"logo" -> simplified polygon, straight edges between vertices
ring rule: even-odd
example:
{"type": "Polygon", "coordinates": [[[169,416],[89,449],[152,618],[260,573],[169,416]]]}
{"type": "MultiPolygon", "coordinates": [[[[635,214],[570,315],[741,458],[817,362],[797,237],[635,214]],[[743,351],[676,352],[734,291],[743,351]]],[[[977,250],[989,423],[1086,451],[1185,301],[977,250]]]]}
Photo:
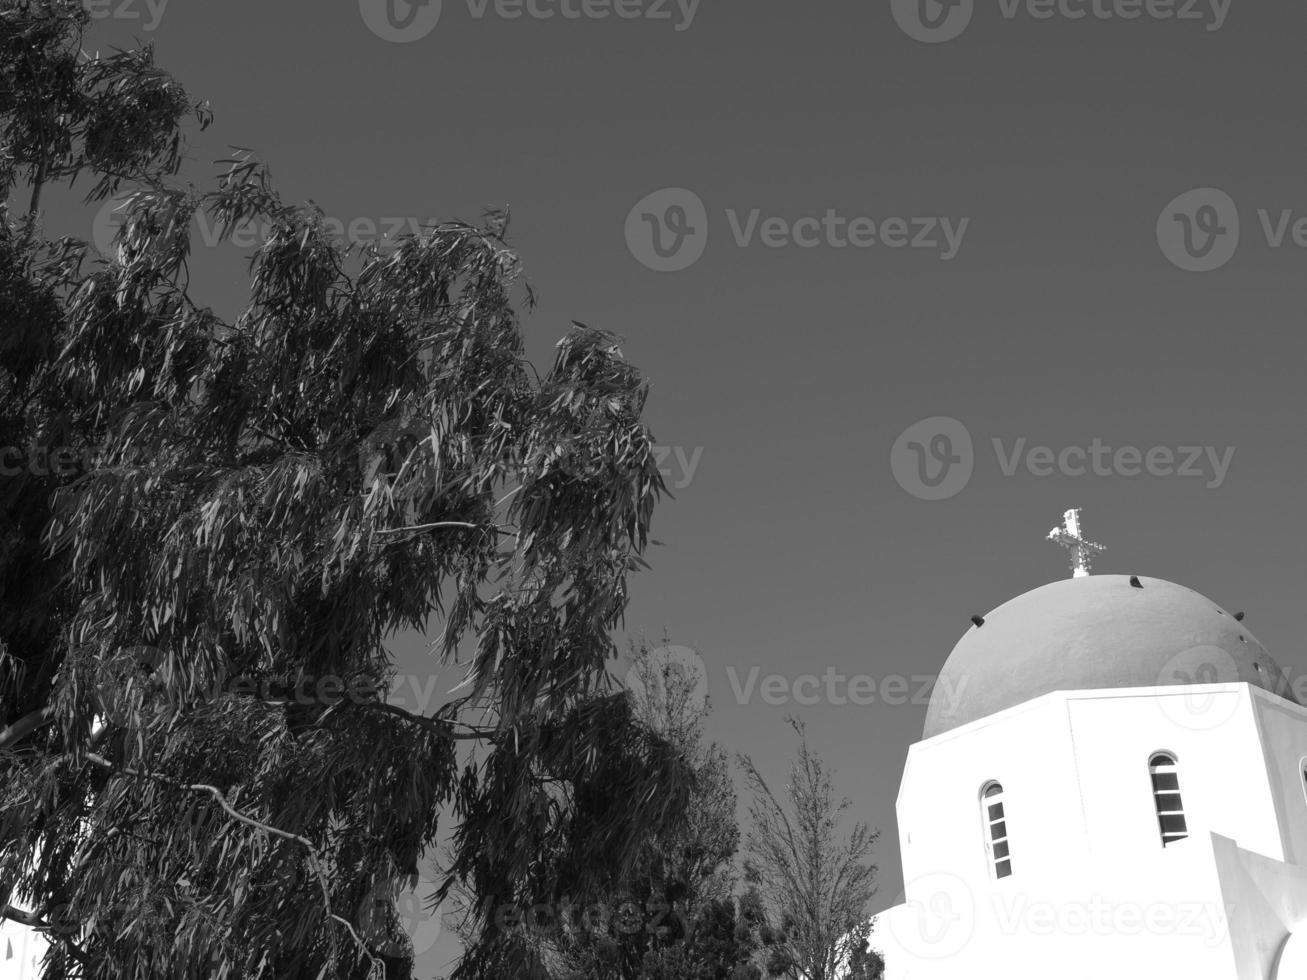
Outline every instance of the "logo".
{"type": "Polygon", "coordinates": [[[961,34],[970,23],[974,10],[974,0],[891,0],[891,8],[894,19],[907,35],[918,41],[926,43],[938,43],[952,40],[961,34]]]}
{"type": "Polygon", "coordinates": [[[708,695],[708,674],[702,657],[692,648],[676,645],[657,647],[642,657],[627,673],[624,680],[625,689],[633,695],[637,704],[652,708],[659,717],[664,717],[680,727],[686,727],[704,712],[708,695]]]}
{"type": "Polygon", "coordinates": [[[126,223],[130,203],[133,193],[120,193],[104,201],[94,219],[92,226],[92,242],[99,254],[107,261],[115,260],[117,253],[115,237],[120,227],[126,223]]]}
{"type": "Polygon", "coordinates": [[[357,918],[364,936],[376,951],[388,956],[400,956],[405,954],[404,944],[393,938],[387,930],[388,915],[387,908],[393,908],[399,926],[411,941],[414,955],[419,957],[438,941],[443,925],[443,906],[427,909],[429,898],[438,889],[438,883],[425,872],[416,877],[413,887],[403,888],[398,881],[379,886],[367,895],[360,904],[357,918]]]}
{"type": "Polygon", "coordinates": [[[683,188],[668,188],[649,194],[632,208],[625,222],[625,236],[628,248],[637,261],[652,270],[662,272],[682,271],[697,262],[706,248],[708,236],[708,217],[704,202],[693,192],[683,188]]]}
{"type": "MultiPolygon", "coordinates": [[[[1240,698],[1229,691],[1200,691],[1188,689],[1161,692],[1159,702],[1162,713],[1173,723],[1190,730],[1209,731],[1220,727],[1230,720],[1238,710],[1240,698]]],[[[1235,682],[1238,678],[1238,667],[1233,657],[1219,646],[1201,645],[1181,651],[1170,658],[1159,673],[1158,684],[1168,686],[1210,685],[1235,682]]]]}
{"type": "Polygon", "coordinates": [[[1198,188],[1179,195],[1164,208],[1157,222],[1157,241],[1164,255],[1177,267],[1189,272],[1209,272],[1224,266],[1233,256],[1239,244],[1240,229],[1238,208],[1232,198],[1223,191],[1213,188],[1198,188]]]}
{"type": "Polygon", "coordinates": [[[157,29],[170,0],[144,0],[140,3],[135,0],[82,0],[82,6],[92,18],[98,20],[110,18],[125,20],[141,21],[142,29],[148,33],[157,29]],[[148,17],[143,17],[143,11],[137,8],[143,8],[148,17]]]}
{"type": "Polygon", "coordinates": [[[891,468],[896,480],[903,489],[918,499],[932,501],[947,499],[962,491],[970,480],[974,466],[974,451],[970,433],[962,423],[950,417],[932,417],[915,423],[902,432],[891,449],[891,468]]]}
{"type": "Polygon", "coordinates": [[[919,960],[936,960],[954,956],[964,948],[973,936],[976,925],[976,908],[971,890],[961,878],[947,872],[934,872],[914,879],[905,889],[906,900],[895,914],[888,916],[889,928],[903,949],[919,960]]]}
{"type": "Polygon", "coordinates": [[[375,35],[383,40],[395,43],[410,43],[423,39],[435,29],[442,13],[442,0],[359,0],[359,10],[365,24],[375,35]]]}

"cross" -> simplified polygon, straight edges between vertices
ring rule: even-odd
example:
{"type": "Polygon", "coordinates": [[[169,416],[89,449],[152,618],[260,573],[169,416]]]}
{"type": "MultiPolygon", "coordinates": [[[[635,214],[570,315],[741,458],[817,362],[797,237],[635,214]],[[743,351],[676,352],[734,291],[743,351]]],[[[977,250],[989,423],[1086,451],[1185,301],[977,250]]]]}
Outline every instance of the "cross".
{"type": "Polygon", "coordinates": [[[1063,525],[1053,529],[1046,538],[1055,542],[1069,550],[1073,578],[1089,576],[1093,558],[1096,554],[1105,550],[1104,546],[1086,540],[1081,537],[1079,521],[1080,509],[1075,508],[1065,511],[1063,525]]]}

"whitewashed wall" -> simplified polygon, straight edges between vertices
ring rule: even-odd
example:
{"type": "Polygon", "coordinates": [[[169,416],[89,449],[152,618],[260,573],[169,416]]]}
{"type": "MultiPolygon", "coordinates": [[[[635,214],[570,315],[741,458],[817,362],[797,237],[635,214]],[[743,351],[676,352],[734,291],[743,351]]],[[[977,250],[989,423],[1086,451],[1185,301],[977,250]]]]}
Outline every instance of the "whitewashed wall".
{"type": "Polygon", "coordinates": [[[1307,869],[1281,863],[1307,853],[1307,801],[1300,765],[1307,752],[1307,710],[1243,683],[1068,692],[1047,695],[911,747],[897,804],[906,900],[878,921],[874,941],[887,954],[889,980],[931,980],[988,975],[1133,978],[1181,975],[1194,980],[1265,980],[1288,933],[1307,919],[1307,869]],[[1177,758],[1190,838],[1162,848],[1147,763],[1160,750],[1177,758]],[[1014,874],[1003,880],[991,878],[978,794],[989,779],[1003,783],[1014,874]]]}

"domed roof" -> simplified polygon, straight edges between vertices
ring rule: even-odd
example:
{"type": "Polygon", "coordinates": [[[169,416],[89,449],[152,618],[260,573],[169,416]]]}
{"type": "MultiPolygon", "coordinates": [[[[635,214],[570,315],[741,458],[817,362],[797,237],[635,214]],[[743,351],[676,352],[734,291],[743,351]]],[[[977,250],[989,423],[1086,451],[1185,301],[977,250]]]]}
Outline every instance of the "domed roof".
{"type": "Polygon", "coordinates": [[[1052,691],[1139,687],[1193,683],[1246,682],[1294,701],[1285,674],[1241,621],[1195,591],[1163,580],[1141,577],[1136,588],[1125,575],[1094,575],[1057,581],[1020,595],[993,610],[959,640],[942,669],[929,704],[923,738],[928,738],[1052,691]]]}

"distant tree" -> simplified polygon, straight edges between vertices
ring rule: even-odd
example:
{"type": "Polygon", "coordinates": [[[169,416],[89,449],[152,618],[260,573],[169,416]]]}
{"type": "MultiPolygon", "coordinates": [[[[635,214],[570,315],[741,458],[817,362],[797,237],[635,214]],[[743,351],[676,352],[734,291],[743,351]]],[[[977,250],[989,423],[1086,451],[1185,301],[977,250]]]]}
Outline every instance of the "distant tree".
{"type": "Polygon", "coordinates": [[[681,815],[691,782],[680,753],[634,718],[628,700],[602,684],[662,484],[643,411],[648,387],[610,334],[578,326],[559,343],[553,368],[541,378],[526,360],[514,301],[519,266],[500,214],[477,226],[451,222],[386,248],[342,249],[317,209],[283,204],[264,169],[239,154],[213,191],[176,187],[184,120],[210,118],[144,50],[92,56],[82,37],[91,17],[79,0],[0,0],[0,447],[18,447],[23,464],[0,479],[0,913],[51,931],[46,974],[120,980],[406,976],[412,959],[384,897],[434,843],[442,813],[457,817],[446,887],[466,886],[482,928],[453,975],[460,980],[544,975],[533,946],[494,922],[494,908],[603,894],[632,873],[644,840],[681,815]],[[248,305],[231,323],[195,303],[187,288],[191,227],[198,211],[229,234],[249,222],[271,231],[252,259],[248,305]],[[439,629],[432,662],[466,662],[467,680],[454,702],[423,718],[384,701],[394,667],[383,641],[396,630],[439,629]],[[87,242],[43,238],[43,197],[81,181],[93,204],[135,187],[112,259],[87,269],[87,242]],[[55,446],[90,466],[49,466],[55,446]],[[464,766],[454,750],[478,746],[464,766]]]}
{"type": "MultiPolygon", "coordinates": [[[[835,799],[832,772],[809,747],[803,722],[791,717],[789,722],[799,737],[798,753],[791,764],[784,802],[773,793],[749,756],[739,757],[752,798],[750,809],[751,825],[746,837],[746,879],[757,887],[778,934],[769,968],[796,980],[838,980],[840,971],[865,944],[866,907],[875,892],[875,866],[867,862],[878,835],[859,821],[847,836],[841,836],[841,823],[852,802],[846,798],[835,799]]],[[[860,968],[866,969],[866,958],[859,958],[860,968]]]]}

